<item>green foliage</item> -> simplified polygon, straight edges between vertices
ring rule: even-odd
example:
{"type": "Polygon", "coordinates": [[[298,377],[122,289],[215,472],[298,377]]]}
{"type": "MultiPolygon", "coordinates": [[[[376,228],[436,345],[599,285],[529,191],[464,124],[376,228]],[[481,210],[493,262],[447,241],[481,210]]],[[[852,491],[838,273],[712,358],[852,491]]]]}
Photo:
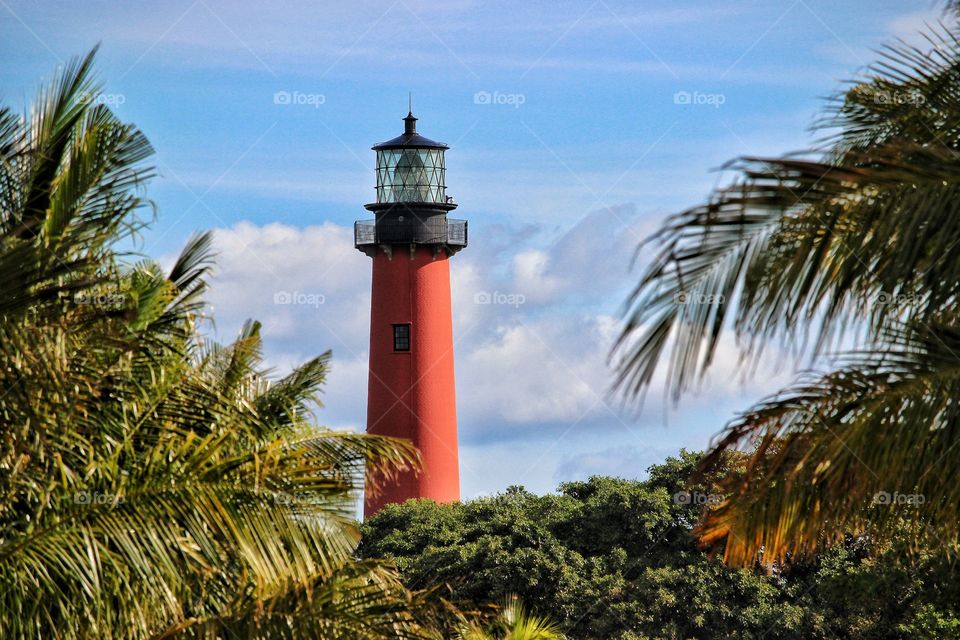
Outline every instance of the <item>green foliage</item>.
{"type": "Polygon", "coordinates": [[[444,506],[424,500],[389,506],[363,524],[362,556],[393,558],[410,588],[438,581],[448,585],[452,599],[481,604],[517,594],[534,611],[557,621],[569,639],[623,640],[848,638],[877,640],[910,637],[958,637],[955,625],[960,623],[960,589],[952,575],[952,568],[939,553],[928,552],[905,559],[903,546],[882,546],[855,537],[807,562],[779,564],[769,571],[728,567],[699,547],[692,531],[716,489],[717,479],[742,469],[742,458],[727,456],[714,476],[692,484],[688,480],[702,458],[687,452],[651,468],[645,482],[603,477],[562,484],[557,495],[538,496],[514,487],[497,496],[444,506]]]}
{"type": "Polygon", "coordinates": [[[881,59],[831,101],[824,123],[831,130],[823,147],[802,156],[739,159],[729,165],[739,176],[704,203],[671,217],[649,241],[658,251],[630,298],[626,321],[616,352],[619,386],[629,397],[641,396],[658,370],[666,371],[670,393],[676,402],[710,367],[721,340],[736,341],[747,367],[772,343],[781,342],[790,357],[809,357],[829,372],[804,374],[792,385],[734,418],[703,467],[707,468],[723,450],[751,449],[745,476],[726,484],[730,498],[713,509],[700,531],[705,543],[724,542],[726,561],[746,567],[759,558],[769,564],[840,542],[848,529],[887,538],[903,534],[902,509],[872,507],[875,494],[920,495],[910,535],[917,546],[935,541],[956,551],[960,544],[960,487],[951,477],[960,464],[960,416],[956,399],[960,393],[960,250],[960,25],[952,12],[948,23],[926,28],[921,47],[899,41],[880,50],[881,59]],[[852,350],[830,358],[830,351],[853,344],[852,350]]]}
{"type": "Polygon", "coordinates": [[[354,558],[359,534],[352,513],[368,467],[388,474],[416,460],[410,445],[397,440],[330,431],[314,425],[309,409],[317,405],[330,354],[311,360],[280,380],[269,379],[261,362],[260,323],[248,322],[235,342],[227,346],[207,343],[197,329],[210,262],[210,235],[193,238],[168,274],[148,259],[132,265],[114,248],[141,228],[142,188],[154,171],[142,164],[152,153],[145,136],[92,99],[100,89],[91,76],[93,53],[65,68],[22,119],[0,108],[0,638],[15,640],[39,638],[373,638],[426,637],[423,621],[434,615],[424,595],[409,592],[388,563],[354,558]]]}
{"type": "Polygon", "coordinates": [[[512,596],[506,598],[496,617],[491,624],[485,627],[479,623],[468,623],[458,630],[457,640],[563,640],[558,625],[542,617],[528,613],[518,598],[512,596]]]}

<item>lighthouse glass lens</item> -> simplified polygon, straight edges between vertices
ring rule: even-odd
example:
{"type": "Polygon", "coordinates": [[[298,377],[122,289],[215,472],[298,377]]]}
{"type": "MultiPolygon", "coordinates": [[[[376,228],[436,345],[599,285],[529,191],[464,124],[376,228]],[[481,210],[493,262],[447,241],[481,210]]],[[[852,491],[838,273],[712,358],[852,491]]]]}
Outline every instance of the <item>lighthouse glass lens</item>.
{"type": "Polygon", "coordinates": [[[443,149],[402,148],[377,151],[377,201],[389,203],[396,202],[417,202],[440,203],[446,202],[444,178],[445,171],[443,149]]]}

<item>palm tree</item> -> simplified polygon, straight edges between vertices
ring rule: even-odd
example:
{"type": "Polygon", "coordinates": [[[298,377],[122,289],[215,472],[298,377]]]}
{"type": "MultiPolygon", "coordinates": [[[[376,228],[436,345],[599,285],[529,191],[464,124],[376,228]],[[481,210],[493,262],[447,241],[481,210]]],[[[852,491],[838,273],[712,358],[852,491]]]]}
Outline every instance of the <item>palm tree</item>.
{"type": "Polygon", "coordinates": [[[544,618],[528,613],[519,599],[515,596],[506,598],[492,624],[486,627],[475,622],[463,624],[458,636],[460,640],[562,640],[563,636],[558,625],[544,618]]]}
{"type": "Polygon", "coordinates": [[[209,234],[192,238],[168,274],[152,261],[130,262],[120,250],[144,225],[142,188],[154,171],[143,164],[153,151],[144,135],[97,102],[92,53],[64,68],[24,117],[0,107],[0,582],[0,638],[373,638],[424,637],[425,596],[408,593],[389,564],[354,559],[358,535],[353,514],[366,469],[389,475],[415,462],[416,454],[404,441],[329,431],[314,425],[311,415],[328,369],[329,353],[313,359],[278,381],[269,379],[261,363],[259,325],[250,321],[233,344],[222,346],[205,341],[198,329],[211,254],[209,234]]]}
{"type": "Polygon", "coordinates": [[[725,543],[725,557],[731,563],[774,562],[792,554],[808,554],[854,530],[881,538],[906,525],[918,543],[929,537],[956,550],[960,528],[960,485],[952,480],[960,462],[960,180],[960,28],[954,19],[927,29],[924,48],[899,42],[882,49],[881,59],[831,102],[822,124],[829,130],[823,147],[813,153],[771,158],[743,158],[731,164],[741,177],[703,204],[671,217],[651,240],[660,249],[630,298],[625,327],[615,351],[619,389],[638,398],[660,368],[665,367],[670,395],[675,402],[710,368],[720,341],[735,339],[748,369],[773,341],[827,373],[803,373],[795,384],[756,405],[732,421],[714,444],[707,467],[729,448],[752,447],[744,474],[727,483],[728,500],[709,512],[699,530],[705,543],[725,543]]]}

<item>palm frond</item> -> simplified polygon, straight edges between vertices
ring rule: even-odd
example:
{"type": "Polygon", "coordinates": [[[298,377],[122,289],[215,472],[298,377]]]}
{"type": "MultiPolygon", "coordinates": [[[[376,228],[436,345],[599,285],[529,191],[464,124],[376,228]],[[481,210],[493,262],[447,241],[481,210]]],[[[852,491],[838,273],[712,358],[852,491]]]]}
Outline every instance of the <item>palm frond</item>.
{"type": "Polygon", "coordinates": [[[957,103],[958,46],[951,32],[939,38],[952,48],[921,56],[908,44],[887,49],[888,62],[873,69],[874,76],[845,93],[834,122],[842,131],[823,159],[784,158],[746,158],[728,166],[744,176],[737,184],[719,191],[711,202],[674,216],[652,240],[661,249],[629,299],[626,323],[614,353],[618,369],[617,386],[629,395],[638,395],[650,382],[657,367],[668,367],[668,386],[675,401],[710,366],[723,330],[732,329],[746,358],[758,356],[764,345],[776,336],[813,357],[842,339],[846,331],[878,331],[888,320],[929,319],[955,303],[960,292],[960,216],[956,206],[960,175],[957,103]],[[898,105],[897,113],[909,113],[892,122],[889,105],[876,100],[877,95],[908,96],[923,106],[913,111],[898,105]],[[806,328],[814,328],[820,335],[808,342],[806,328]],[[915,76],[903,77],[906,68],[915,69],[915,76]]]}
{"type": "Polygon", "coordinates": [[[562,640],[563,637],[559,625],[542,617],[529,613],[524,606],[520,599],[515,596],[509,596],[504,601],[493,624],[488,629],[478,622],[465,622],[460,629],[458,636],[459,640],[562,640]]]}
{"type": "Polygon", "coordinates": [[[840,367],[830,374],[804,374],[797,384],[764,401],[735,420],[713,446],[708,464],[733,447],[752,450],[744,475],[729,480],[727,501],[709,512],[699,532],[708,545],[722,540],[729,563],[773,562],[811,553],[851,531],[883,538],[896,527],[910,527],[918,541],[932,531],[951,548],[957,548],[960,493],[943,480],[957,464],[960,415],[956,413],[960,284],[960,42],[956,23],[928,28],[926,49],[900,42],[884,48],[880,61],[835,98],[822,125],[831,128],[823,149],[776,158],[744,158],[727,166],[741,175],[732,186],[719,190],[708,203],[672,217],[653,240],[661,249],[628,301],[626,325],[615,350],[618,387],[631,398],[643,392],[661,366],[666,369],[668,390],[675,402],[709,369],[721,339],[732,333],[744,363],[752,363],[777,339],[796,357],[840,367]],[[911,496],[910,507],[872,504],[874,496],[911,496]],[[836,347],[848,349],[838,363],[824,357],[836,347]]]}
{"type": "Polygon", "coordinates": [[[96,103],[91,54],[70,64],[42,95],[29,118],[0,110],[0,467],[0,637],[21,640],[44,637],[80,640],[87,638],[218,637],[355,638],[423,637],[419,598],[402,588],[394,568],[356,560],[356,500],[364,488],[364,468],[387,474],[415,463],[416,452],[407,441],[326,431],[311,420],[328,367],[329,353],[310,361],[277,382],[262,365],[260,323],[248,322],[232,345],[206,343],[195,327],[211,263],[209,233],[192,238],[168,274],[150,260],[128,265],[114,247],[140,226],[141,188],[153,171],[143,165],[153,151],[141,133],[96,103]]]}
{"type": "Polygon", "coordinates": [[[791,556],[808,556],[852,531],[887,538],[908,521],[918,542],[928,542],[929,533],[936,530],[939,544],[956,548],[960,542],[960,490],[945,480],[960,463],[960,451],[956,447],[960,414],[956,399],[960,390],[960,331],[952,327],[903,326],[886,331],[884,350],[848,353],[839,371],[809,379],[765,401],[730,424],[701,468],[709,469],[728,448],[748,446],[751,450],[745,476],[729,480],[727,501],[709,513],[700,530],[706,544],[724,540],[728,562],[748,565],[759,558],[768,565],[791,556]]]}

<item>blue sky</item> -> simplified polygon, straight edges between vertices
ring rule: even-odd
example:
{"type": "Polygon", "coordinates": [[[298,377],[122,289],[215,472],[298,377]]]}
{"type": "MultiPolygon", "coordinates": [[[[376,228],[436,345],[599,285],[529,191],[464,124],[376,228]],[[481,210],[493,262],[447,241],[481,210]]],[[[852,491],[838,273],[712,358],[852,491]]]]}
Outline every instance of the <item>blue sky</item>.
{"type": "Polygon", "coordinates": [[[165,2],[27,2],[0,0],[0,100],[21,108],[56,65],[100,42],[99,68],[106,85],[102,99],[144,130],[156,148],[159,175],[148,191],[158,206],[158,218],[138,249],[167,261],[194,231],[214,228],[221,259],[211,298],[218,338],[229,339],[247,316],[263,320],[268,362],[279,371],[331,347],[335,360],[319,421],[332,427],[358,429],[364,423],[370,260],[352,248],[352,221],[369,216],[361,206],[373,199],[373,153],[368,147],[400,133],[409,91],[424,135],[447,142],[448,190],[461,203],[456,216],[470,219],[470,247],[452,260],[462,478],[465,498],[520,484],[544,493],[564,481],[599,473],[641,477],[647,467],[682,448],[701,448],[738,411],[791,379],[772,362],[750,381],[736,376],[734,344],[723,343],[717,366],[700,392],[667,409],[657,382],[643,411],[625,410],[611,396],[606,354],[618,328],[618,312],[639,266],[628,270],[634,247],[669,214],[699,202],[722,177],[714,169],[735,156],[771,154],[806,148],[816,139],[808,129],[825,98],[876,56],[872,51],[895,36],[909,39],[939,12],[930,0],[732,2],[498,2],[401,0],[363,3],[176,0],[165,2]],[[323,304],[275,305],[279,292],[310,294],[323,304]],[[499,293],[512,304],[480,304],[484,294],[499,293]]]}

